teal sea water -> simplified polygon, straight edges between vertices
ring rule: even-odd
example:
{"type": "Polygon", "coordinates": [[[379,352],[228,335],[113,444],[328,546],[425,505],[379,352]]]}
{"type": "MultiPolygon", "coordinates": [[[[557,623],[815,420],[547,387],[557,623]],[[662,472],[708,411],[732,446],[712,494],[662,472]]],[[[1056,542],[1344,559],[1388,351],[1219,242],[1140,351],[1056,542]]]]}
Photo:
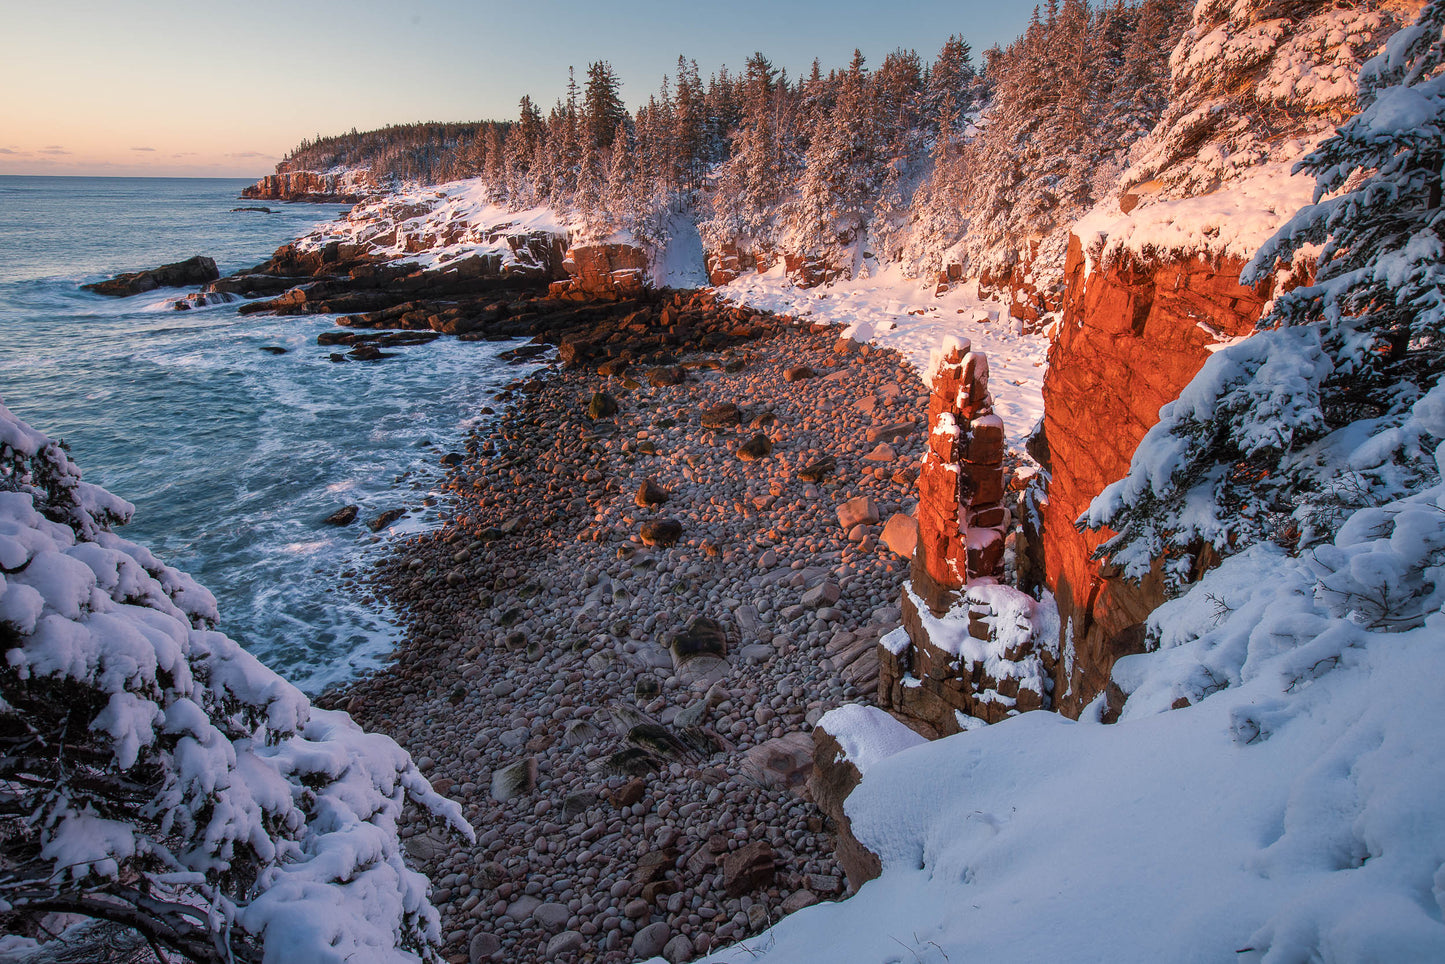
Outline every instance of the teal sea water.
{"type": "Polygon", "coordinates": [[[123,533],[197,578],[219,598],[224,630],[300,686],[313,691],[379,665],[395,642],[391,614],[358,592],[337,587],[341,573],[358,570],[384,544],[361,523],[390,508],[414,508],[388,536],[434,523],[438,458],[466,434],[485,395],[519,374],[495,359],[506,344],[440,342],[397,350],[402,357],[378,363],[332,363],[314,337],[332,325],[332,317],[240,317],[234,304],[178,312],[168,306],[187,290],[163,289],[123,300],[81,292],[80,284],[201,254],[214,258],[224,275],[265,260],[276,247],[343,213],[345,206],[243,201],[237,195],[247,181],[216,179],[0,177],[0,398],[15,413],[49,435],[64,439],[88,479],[135,503],[138,512],[123,533]],[[326,526],[323,518],[347,503],[361,506],[360,521],[345,529],[326,526]],[[231,211],[260,203],[275,213],[231,211]]]}

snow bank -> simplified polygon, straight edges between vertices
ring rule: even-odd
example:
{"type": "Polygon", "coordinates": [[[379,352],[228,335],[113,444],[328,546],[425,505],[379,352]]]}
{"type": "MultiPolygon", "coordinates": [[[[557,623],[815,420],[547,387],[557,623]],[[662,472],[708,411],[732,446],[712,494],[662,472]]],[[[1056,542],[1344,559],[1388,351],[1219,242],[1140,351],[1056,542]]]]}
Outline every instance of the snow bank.
{"type": "Polygon", "coordinates": [[[0,734],[34,732],[63,749],[42,754],[59,768],[42,767],[23,753],[0,755],[0,784],[10,788],[6,810],[26,818],[10,830],[10,855],[0,887],[0,909],[19,908],[49,895],[69,896],[102,893],[133,902],[140,887],[210,934],[233,928],[264,946],[267,960],[404,962],[439,937],[438,917],[427,899],[428,881],[404,864],[396,824],[405,805],[418,805],[463,834],[472,833],[456,804],[438,796],[391,738],[365,733],[344,713],[323,711],[213,626],[218,618],[214,597],[188,577],[104,527],[130,517],[131,506],[83,480],[60,446],[0,407],[0,734]],[[89,731],[58,733],[77,714],[89,731]]]}
{"type": "Polygon", "coordinates": [[[927,741],[886,712],[876,707],[862,704],[849,704],[835,708],[822,716],[817,726],[832,735],[838,743],[844,757],[865,776],[879,762],[893,755],[922,744],[927,741]]]}
{"type": "Polygon", "coordinates": [[[936,298],[932,286],[905,275],[902,267],[894,263],[867,275],[812,289],[799,289],[787,279],[781,264],[766,273],[748,272],[718,290],[720,295],[734,301],[820,323],[844,326],[842,336],[896,350],[926,379],[932,354],[951,338],[971,344],[972,350],[988,355],[991,372],[990,385],[996,412],[1003,417],[1011,447],[1019,451],[1043,411],[1042,384],[1047,362],[1048,339],[1043,334],[1026,334],[999,301],[977,299],[972,285],[958,285],[936,298]]]}
{"type": "MultiPolygon", "coordinates": [[[[1332,543],[1301,559],[1264,545],[1229,558],[1186,595],[1155,612],[1149,631],[1161,650],[1120,660],[1114,678],[1130,695],[1117,725],[1077,724],[1051,713],[1028,713],[985,728],[878,757],[845,805],[856,837],[881,857],[884,872],[847,901],[808,908],[746,943],[747,959],[762,964],[941,964],[963,960],[1256,961],[1445,961],[1445,742],[1445,698],[1445,485],[1351,517],[1332,543]]],[[[1445,388],[1421,401],[1419,417],[1445,431],[1445,388]]],[[[738,948],[705,958],[716,963],[741,960],[738,948]]]]}
{"type": "Polygon", "coordinates": [[[1117,197],[1105,199],[1072,227],[1084,250],[1086,275],[1098,266],[1111,264],[1124,255],[1165,260],[1196,255],[1247,259],[1302,207],[1313,201],[1314,178],[1290,173],[1295,159],[1302,157],[1309,145],[1293,141],[1273,163],[1265,164],[1212,193],[1176,200],[1144,200],[1128,214],[1121,214],[1117,197]]]}
{"type": "Polygon", "coordinates": [[[547,206],[518,211],[493,203],[487,184],[479,177],[385,195],[355,206],[344,220],[327,223],[296,243],[302,250],[313,250],[333,242],[363,246],[384,257],[413,261],[425,268],[434,268],[462,257],[477,255],[498,255],[505,264],[515,260],[516,253],[506,239],[510,234],[549,233],[567,239],[577,226],[547,206]]]}

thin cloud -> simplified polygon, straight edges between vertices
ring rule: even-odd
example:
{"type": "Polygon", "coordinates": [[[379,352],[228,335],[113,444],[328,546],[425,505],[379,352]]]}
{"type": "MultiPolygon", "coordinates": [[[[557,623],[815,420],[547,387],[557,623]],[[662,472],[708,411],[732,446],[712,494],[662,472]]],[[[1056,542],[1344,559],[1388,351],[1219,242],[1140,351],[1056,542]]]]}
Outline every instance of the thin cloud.
{"type": "Polygon", "coordinates": [[[266,158],[275,156],[261,152],[253,151],[247,151],[245,152],[237,152],[229,153],[225,156],[236,158],[266,158]]]}
{"type": "Polygon", "coordinates": [[[139,152],[154,152],[157,150],[155,148],[147,146],[141,147],[131,147],[129,150],[139,152]]]}
{"type": "Polygon", "coordinates": [[[27,153],[11,148],[0,148],[0,154],[7,155],[19,155],[27,153]]]}
{"type": "Polygon", "coordinates": [[[70,155],[71,152],[58,145],[52,145],[40,150],[39,153],[46,155],[70,155]]]}
{"type": "Polygon", "coordinates": [[[181,152],[170,155],[175,158],[197,156],[197,152],[181,152]]]}

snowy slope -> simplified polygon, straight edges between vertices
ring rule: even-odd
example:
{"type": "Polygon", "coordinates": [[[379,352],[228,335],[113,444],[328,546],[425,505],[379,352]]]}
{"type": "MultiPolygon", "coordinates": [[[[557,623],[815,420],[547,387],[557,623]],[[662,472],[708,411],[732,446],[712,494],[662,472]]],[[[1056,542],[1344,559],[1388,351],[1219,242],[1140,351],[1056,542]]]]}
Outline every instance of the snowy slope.
{"type": "MultiPolygon", "coordinates": [[[[815,906],[784,920],[767,933],[705,959],[734,964],[940,964],[964,961],[1340,961],[1421,962],[1445,960],[1445,746],[1438,736],[1445,731],[1445,614],[1438,610],[1409,632],[1372,632],[1331,610],[1308,563],[1265,552],[1235,556],[1186,596],[1155,614],[1165,652],[1134,657],[1118,675],[1138,697],[1120,724],[1104,726],[1039,712],[901,751],[870,763],[846,807],[856,836],[882,856],[883,874],[845,902],[815,906]],[[1168,710],[1178,682],[1203,667],[1232,685],[1182,709],[1168,710]]],[[[1339,552],[1374,565],[1412,540],[1445,544],[1443,522],[1397,528],[1398,539],[1363,537],[1361,526],[1340,536],[1339,552]]],[[[1445,487],[1387,511],[1445,518],[1445,487]]],[[[842,715],[823,724],[858,728],[842,715]]],[[[869,746],[888,743],[870,732],[869,746]]]]}
{"type": "Polygon", "coordinates": [[[781,265],[765,273],[749,272],[717,290],[732,301],[813,321],[844,326],[843,336],[898,350],[922,374],[927,370],[932,352],[951,336],[967,337],[974,350],[988,354],[994,409],[1003,418],[1010,446],[1018,450],[1043,411],[1042,385],[1047,363],[1048,338],[1040,334],[1025,334],[998,301],[977,299],[973,284],[960,284],[936,298],[931,285],[905,276],[900,265],[889,265],[867,277],[859,277],[812,289],[799,289],[788,281],[781,265]]]}
{"type": "Polygon", "coordinates": [[[300,249],[315,249],[332,242],[364,246],[374,255],[416,263],[430,269],[465,256],[495,254],[509,261],[515,254],[505,238],[510,234],[547,233],[568,238],[575,226],[546,206],[519,211],[492,203],[490,190],[482,179],[474,178],[385,195],[355,206],[344,219],[324,224],[297,242],[300,249]]]}

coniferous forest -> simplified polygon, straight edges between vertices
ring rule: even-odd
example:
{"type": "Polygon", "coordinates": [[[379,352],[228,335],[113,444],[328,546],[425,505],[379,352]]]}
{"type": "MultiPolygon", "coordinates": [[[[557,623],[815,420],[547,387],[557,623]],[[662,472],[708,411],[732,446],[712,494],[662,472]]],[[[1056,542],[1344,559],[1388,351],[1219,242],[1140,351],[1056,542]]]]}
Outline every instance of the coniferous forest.
{"type": "Polygon", "coordinates": [[[646,243],[663,243],[675,216],[694,219],[710,249],[734,243],[744,254],[787,249],[851,273],[866,254],[925,273],[955,261],[972,274],[1005,273],[1036,240],[1062,248],[1066,226],[1107,192],[1127,163],[1129,148],[1155,126],[1169,102],[1169,54],[1187,22],[1190,5],[1180,0],[1147,0],[1091,6],[1084,0],[1066,0],[1037,9],[1025,32],[1011,44],[977,53],[963,35],[952,35],[929,60],[912,50],[895,50],[873,65],[857,50],[847,66],[825,69],[816,59],[807,76],[791,77],[759,51],[737,69],[724,66],[703,80],[697,63],[679,55],[675,72],[629,111],[617,74],[607,61],[592,62],[549,109],[523,96],[515,122],[407,125],[305,141],[278,167],[281,171],[356,166],[417,183],[484,177],[499,202],[522,208],[543,204],[574,213],[589,234],[629,233],[646,243]]]}

